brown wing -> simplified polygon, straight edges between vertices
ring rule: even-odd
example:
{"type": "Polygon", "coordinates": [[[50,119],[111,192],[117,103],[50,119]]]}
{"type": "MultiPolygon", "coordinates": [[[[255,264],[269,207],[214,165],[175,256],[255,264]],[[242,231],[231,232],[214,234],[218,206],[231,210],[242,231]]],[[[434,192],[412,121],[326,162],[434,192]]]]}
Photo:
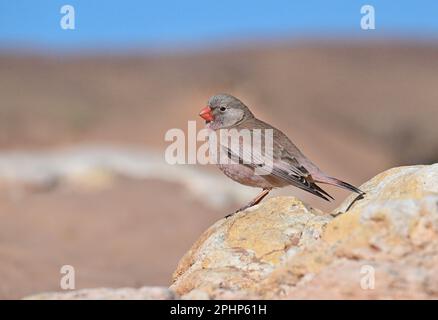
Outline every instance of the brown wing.
{"type": "MultiPolygon", "coordinates": [[[[328,193],[316,185],[307,169],[301,165],[295,156],[281,144],[281,139],[276,134],[275,129],[266,124],[265,128],[260,129],[273,129],[273,153],[271,158],[272,162],[268,160],[261,150],[264,150],[264,144],[260,150],[247,145],[243,140],[238,146],[228,145],[221,145],[226,151],[228,157],[233,161],[249,166],[256,170],[262,175],[271,175],[288,183],[289,184],[304,190],[328,201],[330,201],[328,198],[334,199],[328,193]]],[[[245,129],[249,129],[252,136],[253,130],[245,126],[239,126],[236,130],[245,129]]],[[[264,140],[264,130],[260,131],[262,143],[264,140]]]]}

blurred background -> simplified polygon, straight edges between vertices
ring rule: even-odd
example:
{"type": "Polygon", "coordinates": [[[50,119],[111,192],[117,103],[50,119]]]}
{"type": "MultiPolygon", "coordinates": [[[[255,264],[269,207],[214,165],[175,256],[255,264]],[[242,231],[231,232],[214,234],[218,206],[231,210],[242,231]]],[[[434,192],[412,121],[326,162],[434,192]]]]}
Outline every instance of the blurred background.
{"type": "MultiPolygon", "coordinates": [[[[166,165],[163,151],[170,144],[163,139],[167,130],[177,127],[187,132],[187,121],[196,119],[199,130],[204,125],[197,115],[210,96],[219,92],[231,93],[246,102],[257,116],[279,127],[316,163],[326,172],[357,185],[393,166],[438,162],[438,45],[438,3],[434,1],[199,1],[19,1],[0,1],[0,298],[16,298],[42,291],[60,290],[60,266],[71,265],[76,269],[76,288],[168,285],[177,262],[206,228],[253,197],[259,190],[245,187],[229,180],[214,167],[195,165],[166,165]],[[372,5],[375,10],[375,29],[361,30],[362,5],[372,5]],[[74,29],[63,29],[61,8],[68,4],[74,8],[74,29]]],[[[272,194],[294,195],[325,211],[333,210],[349,193],[327,187],[337,200],[329,204],[290,187],[272,194]]]]}

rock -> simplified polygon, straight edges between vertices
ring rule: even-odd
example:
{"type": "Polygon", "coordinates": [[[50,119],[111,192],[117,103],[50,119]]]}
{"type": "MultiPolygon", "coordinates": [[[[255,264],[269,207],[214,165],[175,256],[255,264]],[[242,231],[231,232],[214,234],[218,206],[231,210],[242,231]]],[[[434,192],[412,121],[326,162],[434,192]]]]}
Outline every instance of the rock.
{"type": "Polygon", "coordinates": [[[310,208],[294,197],[280,197],[268,200],[257,206],[236,214],[229,218],[220,220],[206,231],[182,259],[174,275],[174,283],[172,288],[182,295],[190,295],[193,290],[206,292],[210,298],[240,298],[251,297],[252,293],[250,289],[262,280],[267,278],[282,263],[295,254],[300,247],[309,246],[320,238],[324,227],[332,218],[330,215],[323,215],[320,211],[310,208]]]}
{"type": "Polygon", "coordinates": [[[169,289],[164,287],[143,287],[141,288],[120,288],[118,289],[104,288],[86,289],[61,292],[43,293],[38,294],[24,298],[27,300],[172,300],[176,298],[175,293],[169,289]]]}
{"type": "Polygon", "coordinates": [[[257,299],[438,299],[438,185],[438,164],[428,166],[401,167],[385,171],[360,187],[367,193],[364,199],[353,202],[356,195],[352,195],[330,214],[312,208],[293,197],[276,197],[263,202],[259,205],[219,221],[206,230],[181,260],[173,276],[173,283],[170,288],[154,287],[111,289],[89,289],[56,293],[42,293],[25,299],[257,299]]]}
{"type": "Polygon", "coordinates": [[[271,299],[333,298],[340,299],[381,299],[402,298],[409,299],[438,299],[438,186],[438,164],[427,166],[417,166],[394,168],[382,173],[360,187],[367,193],[364,199],[354,202],[349,211],[344,213],[356,196],[351,195],[332,214],[342,213],[334,218],[308,206],[292,196],[273,198],[227,219],[220,220],[206,231],[181,260],[174,274],[171,288],[184,299],[250,299],[254,298],[271,299]]]}

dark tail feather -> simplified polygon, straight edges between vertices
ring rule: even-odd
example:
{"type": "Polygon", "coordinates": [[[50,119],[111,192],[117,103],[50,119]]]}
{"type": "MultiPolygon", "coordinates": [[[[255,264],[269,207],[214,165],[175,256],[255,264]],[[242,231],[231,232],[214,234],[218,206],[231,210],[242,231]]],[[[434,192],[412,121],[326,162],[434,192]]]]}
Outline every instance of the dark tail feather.
{"type": "Polygon", "coordinates": [[[329,202],[332,201],[328,198],[334,199],[333,200],[335,199],[318,186],[315,184],[313,183],[309,185],[299,184],[293,184],[297,187],[301,189],[311,193],[329,202]]]}
{"type": "Polygon", "coordinates": [[[326,178],[319,180],[317,180],[317,182],[329,184],[340,187],[353,192],[363,195],[365,194],[365,192],[350,184],[341,180],[331,177],[326,177],[326,178]]]}
{"type": "Polygon", "coordinates": [[[314,183],[310,186],[313,186],[311,187],[315,189],[320,193],[321,193],[325,195],[331,199],[334,200],[334,198],[324,190],[314,183]]]}
{"type": "MultiPolygon", "coordinates": [[[[301,188],[300,186],[300,188],[313,194],[329,202],[332,201],[328,198],[322,193],[315,189],[311,188],[301,188]]],[[[331,196],[330,197],[331,199],[331,196]]]]}

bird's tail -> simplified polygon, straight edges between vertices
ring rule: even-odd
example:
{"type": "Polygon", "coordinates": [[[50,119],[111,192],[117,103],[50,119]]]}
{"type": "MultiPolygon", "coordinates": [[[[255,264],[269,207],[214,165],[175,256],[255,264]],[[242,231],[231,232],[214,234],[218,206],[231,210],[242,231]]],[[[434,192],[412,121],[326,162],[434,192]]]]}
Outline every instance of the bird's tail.
{"type": "Polygon", "coordinates": [[[317,177],[314,178],[316,182],[323,183],[340,187],[341,188],[363,195],[366,193],[364,192],[358,188],[348,183],[333,177],[325,176],[319,176],[316,178],[317,177]]]}

